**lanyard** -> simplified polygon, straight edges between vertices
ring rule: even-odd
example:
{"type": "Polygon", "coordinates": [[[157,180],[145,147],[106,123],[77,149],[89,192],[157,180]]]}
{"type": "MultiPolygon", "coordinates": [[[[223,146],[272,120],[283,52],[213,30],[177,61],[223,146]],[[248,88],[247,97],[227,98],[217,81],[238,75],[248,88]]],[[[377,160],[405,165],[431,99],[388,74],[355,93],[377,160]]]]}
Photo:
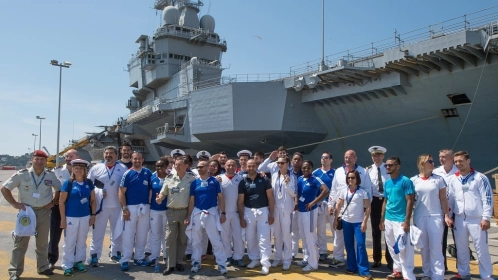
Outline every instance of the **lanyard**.
{"type": "MultiPolygon", "coordinates": [[[[280,180],[280,176],[281,174],[279,170],[278,173],[277,182],[279,186],[279,188],[278,192],[280,193],[282,189],[282,187],[284,180],[280,180]]],[[[289,175],[290,171],[289,172],[288,170],[287,175],[289,175]]]]}
{"type": "Polygon", "coordinates": [[[32,172],[31,175],[34,183],[36,187],[37,192],[38,190],[39,185],[43,182],[44,177],[45,177],[46,174],[45,171],[40,181],[38,182],[36,182],[36,180],[32,172]]]}
{"type": "Polygon", "coordinates": [[[461,179],[462,184],[466,184],[467,182],[474,173],[475,172],[471,172],[466,176],[464,177],[462,176],[461,175],[459,179],[461,179]]]}
{"type": "Polygon", "coordinates": [[[112,170],[111,174],[110,172],[109,174],[109,169],[106,165],[106,170],[109,180],[110,180],[115,170],[115,168],[116,164],[111,168],[112,170]]]}

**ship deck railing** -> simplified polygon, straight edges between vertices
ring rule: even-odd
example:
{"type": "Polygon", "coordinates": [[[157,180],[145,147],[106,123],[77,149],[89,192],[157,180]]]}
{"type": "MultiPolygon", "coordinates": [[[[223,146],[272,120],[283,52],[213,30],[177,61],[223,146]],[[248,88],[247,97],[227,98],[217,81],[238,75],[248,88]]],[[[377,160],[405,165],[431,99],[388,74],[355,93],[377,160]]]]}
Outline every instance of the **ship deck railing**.
{"type": "MultiPolygon", "coordinates": [[[[425,41],[466,30],[485,30],[490,35],[494,33],[497,25],[498,15],[498,5],[477,11],[420,28],[407,32],[401,33],[395,30],[394,35],[381,40],[329,55],[324,57],[324,63],[331,68],[337,66],[342,61],[347,61],[348,65],[359,67],[368,67],[374,57],[381,56],[386,51],[425,41]]],[[[289,77],[300,76],[304,74],[310,74],[318,72],[321,66],[322,58],[313,60],[290,67],[289,77]]]]}
{"type": "MultiPolygon", "coordinates": [[[[281,82],[284,78],[288,77],[288,73],[256,73],[254,74],[235,74],[196,82],[193,82],[193,89],[196,90],[222,85],[234,83],[255,82],[281,82]]],[[[183,86],[188,86],[186,85],[180,85],[183,86]]]]}

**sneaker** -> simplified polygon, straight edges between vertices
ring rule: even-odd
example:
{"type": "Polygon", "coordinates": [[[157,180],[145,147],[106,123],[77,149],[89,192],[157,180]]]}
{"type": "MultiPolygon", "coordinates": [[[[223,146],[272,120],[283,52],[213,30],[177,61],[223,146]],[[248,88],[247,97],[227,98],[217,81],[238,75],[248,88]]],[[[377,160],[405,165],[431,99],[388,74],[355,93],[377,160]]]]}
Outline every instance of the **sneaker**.
{"type": "Polygon", "coordinates": [[[71,269],[67,269],[65,270],[64,271],[64,276],[72,276],[72,274],[73,270],[71,269]]]}
{"type": "Polygon", "coordinates": [[[328,255],[326,254],[320,254],[319,259],[319,261],[326,261],[328,257],[328,255]]]}
{"type": "Polygon", "coordinates": [[[191,272],[195,273],[199,271],[201,267],[200,263],[196,262],[194,262],[191,269],[191,272]]]}
{"type": "Polygon", "coordinates": [[[393,272],[393,273],[387,276],[387,279],[403,279],[403,277],[401,273],[396,271],[393,272]]]}
{"type": "Polygon", "coordinates": [[[290,264],[283,264],[282,270],[286,271],[290,269],[290,264]]]}
{"type": "Polygon", "coordinates": [[[99,267],[99,263],[98,261],[97,254],[93,254],[91,255],[90,266],[95,267],[99,267]]]}
{"type": "Polygon", "coordinates": [[[233,261],[232,257],[228,257],[230,258],[227,258],[226,262],[226,266],[231,266],[231,265],[233,261]]]}
{"type": "Polygon", "coordinates": [[[74,264],[73,269],[77,270],[79,272],[85,272],[87,271],[85,267],[82,262],[78,262],[74,264]]]}
{"type": "Polygon", "coordinates": [[[245,262],[241,259],[237,260],[233,259],[231,260],[231,264],[239,267],[244,267],[246,266],[245,262]]]}
{"type": "Polygon", "coordinates": [[[304,267],[302,269],[303,272],[309,272],[318,270],[312,267],[308,264],[309,265],[307,265],[304,267]]]}
{"type": "Polygon", "coordinates": [[[269,269],[270,271],[269,267],[265,266],[263,266],[261,272],[262,275],[268,275],[269,273],[269,269]]]}
{"type": "Polygon", "coordinates": [[[151,254],[150,252],[145,252],[145,258],[149,257],[151,254]]]}
{"type": "Polygon", "coordinates": [[[345,266],[345,262],[343,261],[338,260],[334,258],[333,258],[329,266],[330,267],[337,268],[345,266]]]}
{"type": "Polygon", "coordinates": [[[119,261],[122,257],[121,252],[118,251],[116,256],[113,256],[109,259],[113,262],[118,263],[119,261]]]}
{"type": "Polygon", "coordinates": [[[261,265],[259,260],[252,260],[248,266],[247,264],[247,268],[251,269],[257,267],[261,265]]]}
{"type": "Polygon", "coordinates": [[[121,264],[120,270],[123,271],[128,271],[129,269],[129,263],[127,262],[125,262],[121,264]]]}
{"type": "Polygon", "coordinates": [[[303,266],[304,267],[308,265],[308,262],[304,260],[300,261],[298,261],[295,263],[299,266],[303,266]]]}
{"type": "Polygon", "coordinates": [[[225,266],[222,265],[218,265],[218,271],[222,274],[227,274],[227,270],[225,266]]]}
{"type": "Polygon", "coordinates": [[[278,260],[274,260],[272,264],[271,263],[271,267],[278,267],[282,262],[278,260]]]}
{"type": "Polygon", "coordinates": [[[142,260],[134,260],[134,265],[139,266],[144,266],[142,267],[149,266],[151,265],[151,261],[149,261],[145,259],[140,259],[142,260]]]}
{"type": "Polygon", "coordinates": [[[187,261],[191,261],[191,256],[193,255],[189,254],[186,254],[186,257],[187,261]]]}
{"type": "Polygon", "coordinates": [[[373,275],[368,274],[364,274],[366,275],[362,275],[363,278],[367,280],[372,280],[375,279],[371,276],[373,275]]]}
{"type": "Polygon", "coordinates": [[[347,268],[346,273],[351,275],[355,273],[354,271],[348,269],[347,268]]]}
{"type": "Polygon", "coordinates": [[[470,275],[464,276],[459,275],[461,274],[457,274],[457,275],[449,279],[452,280],[471,280],[471,276],[470,275]]]}

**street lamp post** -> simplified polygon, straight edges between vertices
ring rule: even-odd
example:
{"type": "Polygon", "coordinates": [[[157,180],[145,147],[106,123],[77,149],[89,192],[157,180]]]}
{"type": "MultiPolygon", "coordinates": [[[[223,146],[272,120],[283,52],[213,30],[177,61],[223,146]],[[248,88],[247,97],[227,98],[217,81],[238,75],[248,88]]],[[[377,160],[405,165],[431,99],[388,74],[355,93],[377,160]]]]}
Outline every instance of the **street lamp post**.
{"type": "Polygon", "coordinates": [[[56,159],[56,167],[60,166],[59,165],[59,154],[60,134],[60,123],[61,103],[61,92],[62,72],[62,68],[68,68],[73,64],[69,63],[71,62],[65,61],[62,63],[60,63],[56,60],[52,60],[51,59],[50,64],[54,66],[60,67],[59,91],[58,112],[58,117],[57,134],[57,138],[56,159]]]}
{"type": "Polygon", "coordinates": [[[39,136],[33,133],[32,136],[34,136],[34,142],[33,147],[33,151],[35,151],[36,139],[37,136],[39,136]]]}
{"type": "Polygon", "coordinates": [[[39,150],[41,150],[41,145],[42,129],[41,131],[42,125],[42,120],[46,118],[41,116],[36,116],[36,118],[40,120],[39,138],[39,150]]]}

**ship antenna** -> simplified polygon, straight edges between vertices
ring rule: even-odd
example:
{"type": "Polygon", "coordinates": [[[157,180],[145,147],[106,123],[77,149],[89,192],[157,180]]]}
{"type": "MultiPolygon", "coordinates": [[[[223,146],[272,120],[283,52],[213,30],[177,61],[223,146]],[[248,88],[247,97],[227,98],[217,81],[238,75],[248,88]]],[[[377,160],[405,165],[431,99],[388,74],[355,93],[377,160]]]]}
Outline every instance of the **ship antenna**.
{"type": "Polygon", "coordinates": [[[210,15],[211,1],[211,0],[209,2],[207,14],[210,15]]]}
{"type": "Polygon", "coordinates": [[[326,70],[327,68],[326,64],[325,66],[324,55],[325,35],[324,28],[325,30],[325,14],[324,9],[325,5],[324,4],[324,0],[322,0],[322,57],[320,67],[320,71],[326,70]]]}

